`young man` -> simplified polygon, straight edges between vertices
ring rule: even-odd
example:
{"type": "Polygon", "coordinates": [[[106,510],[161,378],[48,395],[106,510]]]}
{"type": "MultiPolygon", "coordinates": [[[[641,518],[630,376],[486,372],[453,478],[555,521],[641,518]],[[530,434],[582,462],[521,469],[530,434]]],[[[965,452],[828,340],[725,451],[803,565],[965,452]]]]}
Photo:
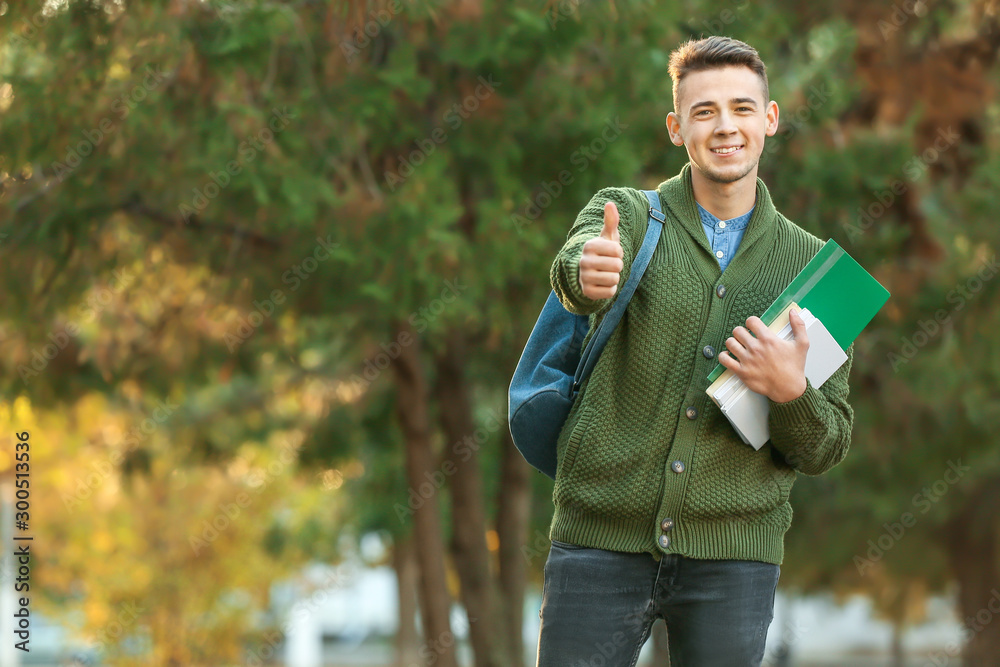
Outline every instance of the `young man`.
{"type": "MultiPolygon", "coordinates": [[[[670,56],[674,109],[665,119],[671,142],[686,148],[690,162],[657,188],[667,221],[648,269],[572,409],[559,438],[550,552],[545,567],[537,666],[634,665],[656,617],[666,621],[672,667],[760,667],[783,555],[783,538],[793,517],[788,497],[797,472],[820,475],[844,459],[850,443],[854,414],[847,401],[853,344],[846,363],[817,390],[803,375],[808,341],[801,318],[791,315],[794,341],[781,341],[762,324],[760,316],[824,243],[778,213],[757,170],[765,139],[777,131],[779,110],[769,96],[765,67],[755,50],[743,42],[718,36],[685,43],[670,56]],[[751,389],[769,398],[771,440],[758,451],[745,444],[706,394],[707,376],[717,362],[735,371],[751,389]]],[[[639,189],[615,187],[601,189],[579,214],[553,264],[550,281],[562,304],[573,313],[591,315],[590,337],[624,282],[646,231],[648,202],[639,189]]]]}

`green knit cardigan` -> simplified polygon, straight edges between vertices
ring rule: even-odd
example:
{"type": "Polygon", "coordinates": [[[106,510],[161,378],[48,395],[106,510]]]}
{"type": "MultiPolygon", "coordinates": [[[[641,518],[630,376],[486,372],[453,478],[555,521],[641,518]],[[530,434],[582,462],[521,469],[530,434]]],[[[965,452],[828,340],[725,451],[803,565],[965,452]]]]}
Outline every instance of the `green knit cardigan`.
{"type": "MultiPolygon", "coordinates": [[[[788,499],[797,472],[818,476],[839,463],[849,450],[854,412],[847,402],[854,344],[847,349],[848,360],[817,390],[809,381],[803,395],[784,404],[769,400],[770,439],[759,451],[744,443],[705,392],[708,376],[733,329],[752,315],[760,316],[824,243],[777,212],[762,180],[757,179],[755,208],[737,253],[723,273],[711,250],[696,210],[689,165],[657,188],[667,221],[652,260],[588,380],[583,384],[557,441],[558,465],[553,494],[554,511],[549,537],[560,542],[625,552],[649,552],[658,562],[663,554],[677,553],[691,558],[756,560],[780,565],[783,559],[783,539],[793,517],[788,499]]],[[[615,298],[593,300],[583,295],[577,278],[583,244],[602,232],[604,203],[614,201],[620,214],[619,232],[624,254],[623,286],[646,231],[648,202],[641,191],[625,186],[601,189],[578,215],[550,269],[551,285],[563,305],[572,313],[591,316],[588,340],[615,298]]]]}

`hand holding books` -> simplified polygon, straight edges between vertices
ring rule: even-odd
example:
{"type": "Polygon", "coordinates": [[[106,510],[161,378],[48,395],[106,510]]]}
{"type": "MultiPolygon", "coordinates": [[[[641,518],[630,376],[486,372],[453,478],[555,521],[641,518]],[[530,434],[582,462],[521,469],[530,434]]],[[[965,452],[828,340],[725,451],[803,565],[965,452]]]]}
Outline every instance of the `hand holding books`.
{"type": "MultiPolygon", "coordinates": [[[[804,374],[814,388],[819,388],[847,359],[846,350],[889,298],[889,292],[831,238],[815,255],[758,319],[780,339],[791,340],[795,324],[789,321],[789,310],[800,310],[806,333],[798,342],[806,351],[804,374]]],[[[721,410],[744,441],[758,449],[770,438],[767,419],[769,410],[768,398],[775,402],[787,402],[802,395],[801,385],[784,387],[788,394],[762,395],[749,388],[730,366],[749,364],[755,343],[734,332],[734,337],[727,340],[726,345],[738,360],[734,362],[728,353],[719,353],[719,363],[707,378],[711,384],[705,391],[721,410]],[[747,360],[742,359],[736,343],[742,344],[747,360]]],[[[758,342],[763,334],[755,323],[751,329],[758,328],[758,342]]],[[[779,375],[786,378],[790,371],[780,371],[779,375]]],[[[800,368],[796,357],[795,368],[800,368]]]]}
{"type": "Polygon", "coordinates": [[[796,308],[790,311],[788,320],[791,326],[791,340],[783,340],[767,327],[759,317],[753,316],[747,319],[747,328],[738,325],[733,331],[733,336],[724,341],[727,349],[719,353],[718,361],[742,380],[749,389],[776,402],[788,402],[802,395],[806,388],[805,369],[809,340],[805,325],[796,308]]]}
{"type": "MultiPolygon", "coordinates": [[[[744,442],[758,449],[769,439],[768,415],[769,411],[768,397],[777,402],[784,402],[758,392],[751,387],[733,370],[727,370],[706,390],[710,397],[719,407],[744,442]]],[[[793,301],[775,320],[764,335],[776,338],[777,342],[794,344],[791,310],[798,311],[803,329],[796,335],[806,341],[807,354],[803,371],[803,385],[807,377],[814,387],[818,388],[847,360],[847,356],[823,324],[806,309],[800,309],[793,301]]],[[[798,393],[787,400],[793,400],[805,391],[804,387],[798,393]]]]}

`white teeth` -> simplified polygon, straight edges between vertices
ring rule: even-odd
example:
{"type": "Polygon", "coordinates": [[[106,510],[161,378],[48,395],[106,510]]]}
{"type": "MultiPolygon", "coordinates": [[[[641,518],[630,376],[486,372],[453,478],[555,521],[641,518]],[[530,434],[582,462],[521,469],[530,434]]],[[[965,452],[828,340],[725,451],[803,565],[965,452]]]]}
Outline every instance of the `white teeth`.
{"type": "Polygon", "coordinates": [[[715,152],[721,154],[726,154],[734,152],[740,149],[740,147],[733,147],[725,149],[711,149],[715,152]]]}

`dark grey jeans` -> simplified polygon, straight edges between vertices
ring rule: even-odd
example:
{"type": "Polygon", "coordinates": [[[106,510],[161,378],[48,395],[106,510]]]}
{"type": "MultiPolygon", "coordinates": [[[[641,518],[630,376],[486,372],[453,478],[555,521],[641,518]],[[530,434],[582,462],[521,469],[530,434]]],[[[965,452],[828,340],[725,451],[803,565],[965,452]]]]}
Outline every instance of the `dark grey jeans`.
{"type": "Polygon", "coordinates": [[[671,667],[761,667],[767,630],[773,617],[774,596],[781,569],[776,565],[757,561],[692,559],[674,554],[664,555],[659,563],[648,553],[626,553],[577,546],[553,541],[544,569],[540,632],[536,667],[634,667],[656,617],[666,622],[671,667]]]}

